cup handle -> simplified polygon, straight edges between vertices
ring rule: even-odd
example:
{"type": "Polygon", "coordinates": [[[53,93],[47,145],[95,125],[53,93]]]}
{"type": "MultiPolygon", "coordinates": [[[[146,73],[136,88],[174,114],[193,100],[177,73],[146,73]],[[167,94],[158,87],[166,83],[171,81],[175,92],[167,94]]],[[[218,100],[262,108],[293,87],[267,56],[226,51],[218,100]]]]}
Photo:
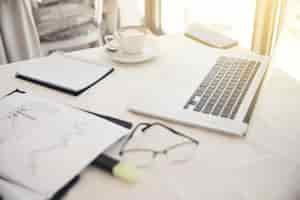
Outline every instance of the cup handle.
{"type": "Polygon", "coordinates": [[[112,35],[106,35],[104,38],[105,44],[107,44],[111,42],[111,41],[115,39],[116,38],[112,35]]]}
{"type": "Polygon", "coordinates": [[[104,46],[106,50],[113,52],[117,51],[118,49],[117,47],[112,45],[111,42],[114,40],[116,40],[116,37],[113,35],[108,35],[104,37],[105,46],[104,46]]]}

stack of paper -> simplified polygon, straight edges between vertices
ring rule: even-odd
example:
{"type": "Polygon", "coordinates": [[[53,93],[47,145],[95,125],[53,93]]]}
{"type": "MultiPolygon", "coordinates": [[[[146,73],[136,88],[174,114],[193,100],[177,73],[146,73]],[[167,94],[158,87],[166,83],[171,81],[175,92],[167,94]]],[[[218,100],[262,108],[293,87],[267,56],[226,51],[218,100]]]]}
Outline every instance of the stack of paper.
{"type": "Polygon", "coordinates": [[[32,96],[28,94],[15,93],[0,100],[0,176],[12,182],[30,189],[40,196],[49,198],[92,162],[95,158],[109,146],[127,133],[125,129],[105,120],[78,110],[54,103],[48,101],[44,99],[32,96]]]}

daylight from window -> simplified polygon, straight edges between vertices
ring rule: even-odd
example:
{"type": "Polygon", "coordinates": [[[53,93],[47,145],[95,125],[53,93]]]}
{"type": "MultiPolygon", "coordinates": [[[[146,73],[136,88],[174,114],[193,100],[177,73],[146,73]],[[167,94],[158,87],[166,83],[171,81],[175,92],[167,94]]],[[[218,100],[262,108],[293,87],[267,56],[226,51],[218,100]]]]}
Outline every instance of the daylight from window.
{"type": "Polygon", "coordinates": [[[283,24],[282,31],[278,39],[278,43],[274,53],[273,66],[279,67],[286,72],[291,76],[299,80],[300,80],[300,62],[299,57],[300,35],[300,0],[287,0],[287,7],[285,13],[284,23],[283,24]]]}
{"type": "Polygon", "coordinates": [[[239,41],[241,45],[247,48],[251,48],[251,43],[256,4],[256,0],[208,0],[162,0],[162,24],[163,30],[167,33],[183,32],[187,24],[198,23],[207,26],[213,30],[220,31],[233,38],[239,41]]]}

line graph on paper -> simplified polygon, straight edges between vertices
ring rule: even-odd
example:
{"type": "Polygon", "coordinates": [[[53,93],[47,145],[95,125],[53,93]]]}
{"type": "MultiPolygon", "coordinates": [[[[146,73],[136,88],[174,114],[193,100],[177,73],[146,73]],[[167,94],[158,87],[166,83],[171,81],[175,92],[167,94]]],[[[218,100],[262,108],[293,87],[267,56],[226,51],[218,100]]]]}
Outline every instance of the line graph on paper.
{"type": "Polygon", "coordinates": [[[6,108],[2,109],[2,112],[0,112],[0,145],[4,143],[8,142],[12,140],[16,140],[26,136],[24,133],[26,130],[23,125],[27,126],[26,127],[32,123],[36,123],[37,119],[38,120],[37,116],[41,116],[42,113],[46,114],[53,113],[51,114],[58,113],[58,110],[54,108],[39,102],[30,102],[32,103],[18,105],[14,107],[12,107],[7,105],[6,108]]]}
{"type": "Polygon", "coordinates": [[[85,128],[87,124],[85,122],[79,121],[75,121],[68,130],[58,130],[60,135],[59,137],[55,138],[51,141],[47,141],[47,143],[39,146],[36,146],[33,148],[28,152],[28,157],[29,165],[32,175],[36,174],[38,167],[39,160],[50,153],[58,150],[62,150],[68,148],[68,147],[76,137],[80,137],[85,135],[85,128]]]}
{"type": "Polygon", "coordinates": [[[12,139],[16,139],[21,136],[21,131],[18,131],[18,122],[21,121],[27,121],[27,120],[31,121],[35,121],[36,119],[35,117],[30,114],[29,113],[29,109],[22,105],[23,106],[19,106],[14,109],[2,114],[2,116],[0,116],[0,122],[1,126],[0,133],[0,145],[12,139]]]}
{"type": "Polygon", "coordinates": [[[89,123],[82,117],[68,113],[70,110],[65,110],[55,104],[49,104],[44,102],[34,101],[24,103],[13,106],[7,106],[4,108],[0,106],[0,159],[1,163],[5,163],[7,161],[11,161],[10,157],[15,155],[17,162],[16,166],[21,165],[25,166],[27,173],[35,176],[41,163],[40,160],[48,156],[53,152],[58,153],[67,148],[77,138],[84,136],[89,123]]]}
{"type": "MultiPolygon", "coordinates": [[[[16,94],[0,99],[0,133],[1,137],[0,152],[0,176],[19,184],[24,185],[38,192],[47,196],[51,196],[68,182],[75,176],[88,166],[91,161],[108,147],[120,138],[129,132],[121,127],[115,126],[106,120],[54,101],[34,96],[28,93],[24,94],[16,94]]],[[[72,98],[67,99],[68,103],[75,103],[72,98]]]]}

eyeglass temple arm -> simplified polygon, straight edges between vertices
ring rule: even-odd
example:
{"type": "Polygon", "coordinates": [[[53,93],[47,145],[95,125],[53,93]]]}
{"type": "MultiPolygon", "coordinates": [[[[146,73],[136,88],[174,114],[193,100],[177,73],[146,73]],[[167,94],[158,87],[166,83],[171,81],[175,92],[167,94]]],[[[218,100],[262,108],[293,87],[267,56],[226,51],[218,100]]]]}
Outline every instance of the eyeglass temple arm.
{"type": "Polygon", "coordinates": [[[158,122],[155,122],[151,124],[147,124],[147,126],[146,126],[141,130],[144,131],[151,127],[152,126],[160,126],[167,129],[171,132],[175,134],[186,138],[189,139],[194,142],[199,143],[198,140],[195,139],[191,137],[179,132],[174,129],[167,126],[163,124],[158,122]]]}
{"type": "Polygon", "coordinates": [[[139,124],[135,126],[133,130],[131,131],[129,135],[126,139],[122,145],[121,145],[119,154],[122,154],[125,147],[129,141],[133,136],[138,128],[141,126],[149,127],[152,125],[148,123],[139,123],[139,124]]]}
{"type": "Polygon", "coordinates": [[[172,128],[169,127],[163,124],[158,122],[153,122],[155,123],[140,123],[137,125],[135,127],[131,132],[127,138],[121,146],[119,154],[120,153],[121,155],[123,151],[125,146],[126,146],[129,141],[133,136],[136,132],[137,129],[142,126],[146,126],[142,129],[143,132],[150,128],[150,127],[155,126],[160,126],[167,129],[168,130],[174,134],[184,137],[196,143],[197,144],[199,144],[199,141],[191,137],[177,131],[172,128]]]}

